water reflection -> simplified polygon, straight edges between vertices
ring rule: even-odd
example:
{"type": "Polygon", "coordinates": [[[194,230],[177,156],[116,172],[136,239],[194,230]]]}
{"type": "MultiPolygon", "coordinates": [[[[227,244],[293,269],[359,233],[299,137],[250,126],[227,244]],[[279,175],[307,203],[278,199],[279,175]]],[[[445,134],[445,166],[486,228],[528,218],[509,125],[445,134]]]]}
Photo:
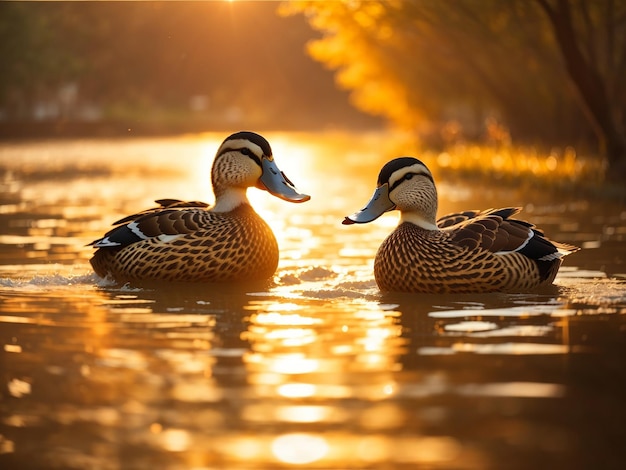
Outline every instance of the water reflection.
{"type": "Polygon", "coordinates": [[[389,396],[393,391],[392,373],[395,369],[398,356],[402,353],[404,341],[400,338],[400,327],[395,323],[393,314],[371,306],[363,305],[362,310],[342,312],[325,302],[312,302],[304,305],[265,303],[261,302],[249,306],[257,312],[250,316],[250,325],[245,335],[250,344],[250,352],[244,359],[249,371],[248,376],[259,396],[280,396],[288,398],[300,398],[313,395],[318,398],[351,398],[358,397],[368,400],[374,400],[389,396]]]}
{"type": "Polygon", "coordinates": [[[2,468],[279,468],[594,468],[601,464],[621,468],[623,457],[614,443],[623,441],[626,342],[625,224],[624,206],[497,187],[475,194],[464,184],[441,182],[441,211],[490,206],[494,199],[525,206],[530,218],[558,238],[587,247],[569,258],[553,290],[527,295],[411,296],[379,293],[372,276],[372,257],[397,218],[387,215],[374,226],[346,229],[339,223],[355,202],[369,196],[371,179],[388,155],[376,153],[385,139],[373,135],[338,139],[276,134],[268,136],[286,172],[314,195],[309,205],[293,208],[258,191],[250,191],[254,206],[274,228],[282,249],[278,274],[268,283],[238,286],[142,285],[113,286],[94,277],[87,262],[93,250],[83,247],[121,216],[150,206],[157,197],[212,200],[207,180],[214,151],[223,136],[203,135],[172,139],[28,143],[1,147],[0,238],[0,462],[2,468]],[[343,171],[327,171],[341,157],[343,171]]]}
{"type": "Polygon", "coordinates": [[[273,440],[272,445],[272,451],[279,461],[294,464],[306,464],[318,461],[327,456],[329,450],[329,446],[326,440],[322,437],[314,435],[302,433],[293,433],[280,436],[273,440]]]}
{"type": "MultiPolygon", "coordinates": [[[[255,399],[242,410],[244,419],[253,423],[282,423],[283,433],[271,439],[271,451],[274,458],[283,463],[329,465],[334,461],[346,459],[358,444],[357,436],[339,434],[328,440],[327,432],[321,435],[314,432],[321,426],[333,425],[337,429],[360,428],[366,433],[397,429],[404,423],[403,413],[397,404],[385,401],[393,397],[396,387],[394,373],[399,370],[398,358],[404,351],[405,344],[394,312],[382,310],[374,303],[363,303],[358,310],[347,309],[343,311],[325,301],[313,301],[294,303],[278,303],[274,301],[258,300],[248,307],[252,312],[244,337],[251,345],[244,357],[249,382],[255,399]]],[[[392,438],[379,438],[377,453],[388,454],[379,449],[392,447],[392,438]]]]}

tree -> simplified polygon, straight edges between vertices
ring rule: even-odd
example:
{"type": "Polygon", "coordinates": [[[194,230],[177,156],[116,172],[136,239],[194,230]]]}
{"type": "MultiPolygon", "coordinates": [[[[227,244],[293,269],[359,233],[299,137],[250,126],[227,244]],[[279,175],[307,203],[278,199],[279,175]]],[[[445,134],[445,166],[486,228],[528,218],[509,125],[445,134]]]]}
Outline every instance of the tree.
{"type": "Polygon", "coordinates": [[[290,2],[284,9],[287,14],[304,13],[312,27],[323,35],[309,45],[309,53],[335,71],[338,84],[352,91],[353,104],[364,111],[384,116],[393,124],[419,132],[429,131],[451,120],[459,121],[469,135],[477,136],[477,125],[490,116],[506,124],[515,139],[553,144],[584,144],[598,137],[602,156],[606,157],[611,175],[626,171],[624,143],[626,104],[622,83],[626,82],[626,3],[622,0],[589,1],[567,0],[537,0],[530,2],[523,0],[427,0],[413,1],[319,2],[310,1],[290,2]],[[577,102],[576,93],[584,99],[577,102]]]}
{"type": "Polygon", "coordinates": [[[602,2],[578,2],[574,13],[570,0],[556,0],[555,5],[546,0],[536,0],[549,19],[569,76],[576,88],[579,98],[598,137],[601,153],[607,158],[611,176],[622,181],[626,174],[626,136],[625,132],[626,106],[626,95],[624,91],[626,79],[626,39],[624,24],[626,20],[626,9],[621,1],[619,10],[614,0],[609,0],[602,2]],[[581,25],[576,25],[575,12],[579,15],[578,19],[581,25]],[[583,51],[582,47],[586,47],[586,55],[583,51]]]}
{"type": "Polygon", "coordinates": [[[72,124],[82,119],[80,109],[96,110],[101,128],[125,132],[142,126],[149,131],[180,132],[244,125],[259,128],[312,128],[342,126],[346,123],[355,127],[380,126],[379,121],[356,111],[346,103],[346,94],[337,91],[331,75],[308,57],[301,47],[312,34],[303,18],[282,18],[276,15],[276,3],[265,2],[0,2],[0,134],[12,131],[18,122],[21,132],[35,122],[72,124]],[[74,90],[73,104],[60,112],[60,102],[65,90],[74,90]],[[40,108],[53,111],[38,114],[40,108]]]}

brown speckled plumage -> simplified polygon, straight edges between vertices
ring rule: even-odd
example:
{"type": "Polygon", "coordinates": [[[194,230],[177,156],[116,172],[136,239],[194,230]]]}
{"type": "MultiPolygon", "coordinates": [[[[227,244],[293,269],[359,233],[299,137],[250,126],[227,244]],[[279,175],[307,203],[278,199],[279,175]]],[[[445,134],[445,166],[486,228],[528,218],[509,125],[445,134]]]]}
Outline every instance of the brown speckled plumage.
{"type": "Polygon", "coordinates": [[[505,255],[496,255],[492,249],[498,245],[490,245],[489,249],[480,245],[483,240],[490,240],[494,232],[490,231],[487,236],[473,231],[474,227],[452,227],[448,230],[435,231],[427,230],[408,222],[400,224],[384,241],[379,248],[375,260],[374,269],[375,279],[381,290],[386,291],[441,293],[453,292],[458,293],[528,290],[552,282],[560,264],[560,260],[546,261],[545,273],[540,273],[538,263],[519,253],[510,252],[505,255]]]}
{"type": "Polygon", "coordinates": [[[297,192],[292,184],[276,166],[269,143],[258,134],[242,131],[229,136],[218,149],[211,175],[217,203],[211,208],[203,202],[187,202],[171,199],[156,200],[159,206],[124,218],[115,223],[116,227],[91,244],[98,249],[91,260],[94,271],[101,277],[109,276],[118,282],[143,281],[217,282],[263,280],[271,277],[275,271],[279,261],[279,249],[271,229],[250,206],[246,194],[247,187],[255,186],[287,201],[304,202],[310,197],[297,192]]]}
{"type": "Polygon", "coordinates": [[[382,243],[375,257],[374,274],[379,288],[384,291],[431,293],[466,293],[508,291],[524,291],[552,284],[564,256],[579,249],[574,246],[552,242],[530,223],[511,218],[521,210],[517,207],[482,211],[469,211],[448,215],[435,222],[437,195],[432,176],[424,164],[417,159],[405,157],[388,163],[380,173],[376,192],[364,209],[346,218],[344,224],[370,222],[385,212],[396,208],[400,210],[403,218],[398,226],[382,243]]]}
{"type": "MultiPolygon", "coordinates": [[[[103,278],[110,273],[117,281],[137,281],[148,280],[171,281],[238,281],[266,279],[272,276],[276,269],[279,257],[278,245],[270,228],[247,203],[228,213],[213,213],[202,207],[167,210],[168,206],[163,206],[142,219],[143,228],[151,224],[155,230],[163,230],[167,227],[175,228],[180,237],[165,243],[155,236],[120,248],[102,248],[97,251],[91,261],[94,271],[103,278]]],[[[134,221],[139,214],[129,218],[134,221]]]]}

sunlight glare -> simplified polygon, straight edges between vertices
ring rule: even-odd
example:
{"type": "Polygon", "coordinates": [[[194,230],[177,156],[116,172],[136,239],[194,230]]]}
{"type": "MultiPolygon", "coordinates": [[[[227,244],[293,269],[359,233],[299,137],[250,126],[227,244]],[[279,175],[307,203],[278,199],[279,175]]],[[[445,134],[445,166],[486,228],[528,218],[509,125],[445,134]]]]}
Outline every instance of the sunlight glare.
{"type": "Polygon", "coordinates": [[[310,178],[310,167],[315,158],[313,146],[309,145],[303,145],[286,134],[279,134],[268,137],[279,168],[293,181],[296,187],[306,192],[310,185],[314,183],[310,178]]]}
{"type": "Polygon", "coordinates": [[[322,459],[329,452],[329,446],[324,438],[310,434],[302,433],[294,433],[280,436],[274,439],[272,443],[272,450],[277,459],[285,463],[292,464],[308,464],[322,459]]]}
{"type": "Polygon", "coordinates": [[[328,406],[306,405],[295,405],[293,406],[285,406],[277,408],[277,418],[284,422],[306,423],[326,422],[331,419],[336,418],[336,414],[338,414],[338,410],[333,407],[328,406]]]}
{"type": "Polygon", "coordinates": [[[278,395],[288,398],[305,398],[315,396],[317,388],[316,385],[308,383],[288,383],[278,386],[277,391],[278,395]]]}
{"type": "Polygon", "coordinates": [[[295,353],[293,354],[286,354],[277,356],[271,360],[268,369],[280,374],[303,374],[312,373],[318,370],[320,365],[318,360],[305,357],[303,354],[295,353]]]}
{"type": "Polygon", "coordinates": [[[272,341],[279,341],[282,346],[287,347],[296,347],[314,343],[317,337],[317,336],[311,329],[295,328],[286,328],[268,332],[265,336],[266,339],[272,341]]]}
{"type": "Polygon", "coordinates": [[[211,185],[211,170],[216,153],[221,141],[216,135],[215,137],[204,137],[200,152],[200,156],[196,159],[195,164],[191,169],[189,178],[194,188],[194,194],[198,194],[197,199],[203,200],[212,205],[214,202],[214,197],[211,185]]]}
{"type": "Polygon", "coordinates": [[[10,380],[7,386],[10,395],[17,398],[21,398],[22,396],[27,395],[31,393],[31,384],[25,381],[15,378],[10,380]]]}
{"type": "MultiPolygon", "coordinates": [[[[322,320],[296,314],[283,314],[276,312],[271,312],[267,313],[261,313],[251,316],[251,323],[257,325],[286,326],[309,326],[319,324],[323,321],[322,320]]],[[[289,311],[289,305],[294,305],[293,311],[300,308],[294,304],[280,304],[280,309],[284,311],[289,311]]]]}
{"type": "Polygon", "coordinates": [[[163,448],[169,451],[174,452],[178,452],[186,450],[189,446],[190,442],[190,436],[188,432],[184,430],[180,429],[169,429],[164,431],[160,434],[163,448]]]}

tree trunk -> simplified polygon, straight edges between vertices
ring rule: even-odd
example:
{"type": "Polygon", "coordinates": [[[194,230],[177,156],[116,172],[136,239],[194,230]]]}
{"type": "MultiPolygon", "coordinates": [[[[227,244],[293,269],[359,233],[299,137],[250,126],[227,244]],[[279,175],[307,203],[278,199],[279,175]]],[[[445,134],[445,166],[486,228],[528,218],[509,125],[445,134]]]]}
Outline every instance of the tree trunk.
{"type": "Polygon", "coordinates": [[[591,65],[584,57],[579,47],[573,25],[569,0],[557,0],[556,7],[551,6],[547,0],[537,0],[549,18],[569,76],[578,91],[582,104],[599,140],[600,153],[607,159],[608,165],[606,174],[607,178],[616,181],[623,181],[626,177],[626,137],[620,129],[614,116],[612,105],[609,100],[605,84],[598,70],[591,65]]]}

